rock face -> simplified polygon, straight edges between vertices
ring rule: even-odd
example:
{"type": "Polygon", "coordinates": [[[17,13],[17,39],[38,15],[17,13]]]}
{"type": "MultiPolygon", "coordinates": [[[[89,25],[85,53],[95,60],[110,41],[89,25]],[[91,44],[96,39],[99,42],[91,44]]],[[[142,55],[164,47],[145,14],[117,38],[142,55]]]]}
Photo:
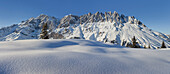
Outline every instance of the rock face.
{"type": "Polygon", "coordinates": [[[60,20],[54,17],[48,16],[43,14],[35,18],[30,18],[29,20],[23,21],[21,23],[6,27],[0,29],[0,41],[20,40],[23,39],[38,39],[40,35],[42,28],[42,24],[43,26],[46,22],[48,26],[48,30],[49,38],[54,39],[82,39],[99,41],[104,42],[108,42],[112,43],[114,40],[114,44],[124,45],[125,47],[128,43],[132,43],[131,39],[135,36],[138,43],[139,43],[140,47],[144,47],[144,46],[153,48],[157,48],[161,46],[162,41],[164,41],[166,46],[170,46],[170,42],[166,41],[170,39],[170,37],[165,34],[158,32],[152,30],[146,27],[146,25],[139,20],[137,19],[133,16],[126,16],[122,14],[120,15],[116,12],[107,12],[103,13],[99,12],[93,13],[95,14],[90,13],[83,15],[79,16],[73,15],[67,15],[60,19],[60,20]]]}
{"type": "Polygon", "coordinates": [[[169,37],[169,38],[167,39],[170,43],[170,35],[166,35],[169,37]]]}
{"type": "Polygon", "coordinates": [[[52,17],[45,15],[41,15],[35,18],[31,18],[25,21],[20,22],[22,23],[17,24],[7,27],[1,28],[0,31],[0,41],[7,41],[14,40],[29,39],[38,39],[41,32],[42,26],[46,23],[47,23],[49,28],[48,30],[49,32],[53,32],[56,28],[58,23],[59,23],[59,20],[54,17],[52,17]]]}
{"type": "Polygon", "coordinates": [[[52,32],[53,33],[49,34],[49,38],[58,39],[64,39],[64,36],[63,35],[58,33],[52,32]]]}
{"type": "Polygon", "coordinates": [[[78,24],[79,24],[79,17],[74,15],[68,15],[66,16],[60,20],[60,25],[59,23],[58,28],[67,27],[71,25],[78,24]]]}

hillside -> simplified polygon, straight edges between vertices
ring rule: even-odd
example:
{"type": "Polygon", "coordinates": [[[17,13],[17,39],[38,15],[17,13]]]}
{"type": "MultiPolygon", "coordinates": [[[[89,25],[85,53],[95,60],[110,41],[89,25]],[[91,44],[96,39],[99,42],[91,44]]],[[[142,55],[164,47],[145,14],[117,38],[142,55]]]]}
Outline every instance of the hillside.
{"type": "Polygon", "coordinates": [[[20,40],[16,41],[0,42],[0,74],[169,74],[170,72],[169,67],[170,69],[170,57],[169,59],[170,53],[170,49],[151,50],[141,49],[137,49],[127,48],[119,46],[108,44],[104,44],[100,42],[85,40],[68,40],[64,39],[66,40],[20,40]]]}
{"type": "Polygon", "coordinates": [[[164,41],[166,46],[170,48],[170,42],[167,41],[170,39],[168,35],[149,29],[146,25],[139,20],[133,16],[126,16],[122,14],[121,15],[116,12],[107,12],[103,13],[97,12],[93,14],[91,13],[79,16],[73,15],[67,15],[60,19],[55,18],[55,17],[44,15],[43,14],[35,18],[31,18],[18,24],[17,24],[7,27],[0,29],[0,41],[11,41],[15,40],[34,39],[39,39],[40,34],[42,29],[42,27],[46,22],[48,26],[48,33],[50,38],[53,39],[81,39],[98,41],[106,43],[111,43],[111,42],[118,45],[122,45],[123,42],[125,44],[122,46],[126,46],[128,43],[132,43],[131,39],[135,36],[140,46],[141,47],[145,47],[143,46],[149,47],[149,44],[153,49],[160,47],[163,41],[164,41]]]}

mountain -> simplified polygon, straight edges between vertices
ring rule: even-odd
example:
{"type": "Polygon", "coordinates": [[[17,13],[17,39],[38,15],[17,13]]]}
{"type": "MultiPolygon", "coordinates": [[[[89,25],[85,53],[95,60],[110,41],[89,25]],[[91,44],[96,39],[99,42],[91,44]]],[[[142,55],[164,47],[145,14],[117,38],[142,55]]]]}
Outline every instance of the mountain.
{"type": "Polygon", "coordinates": [[[82,39],[99,41],[107,43],[107,42],[125,46],[129,43],[132,43],[131,39],[135,36],[139,45],[142,47],[146,46],[147,47],[151,46],[151,48],[155,48],[160,47],[163,41],[164,41],[166,46],[168,47],[170,46],[170,42],[168,42],[169,36],[165,34],[151,30],[143,23],[139,20],[137,19],[133,16],[126,16],[122,14],[121,15],[116,12],[107,12],[103,13],[97,12],[93,14],[91,13],[79,16],[75,15],[67,15],[60,19],[55,18],[55,17],[44,15],[43,14],[35,18],[30,18],[29,20],[23,21],[21,23],[6,27],[0,29],[0,41],[23,40],[21,39],[38,39],[40,35],[42,27],[46,22],[48,25],[48,29],[49,37],[53,39],[82,39]]]}
{"type": "Polygon", "coordinates": [[[169,37],[169,38],[167,39],[170,43],[170,35],[166,35],[169,37]]]}
{"type": "Polygon", "coordinates": [[[39,35],[41,31],[42,26],[44,23],[48,23],[50,28],[50,31],[52,31],[56,29],[57,23],[59,23],[59,20],[54,17],[52,17],[45,15],[41,15],[35,18],[31,18],[25,21],[20,22],[22,23],[11,25],[13,26],[5,27],[0,29],[0,41],[8,41],[15,40],[30,39],[38,39],[39,37],[39,35]]]}

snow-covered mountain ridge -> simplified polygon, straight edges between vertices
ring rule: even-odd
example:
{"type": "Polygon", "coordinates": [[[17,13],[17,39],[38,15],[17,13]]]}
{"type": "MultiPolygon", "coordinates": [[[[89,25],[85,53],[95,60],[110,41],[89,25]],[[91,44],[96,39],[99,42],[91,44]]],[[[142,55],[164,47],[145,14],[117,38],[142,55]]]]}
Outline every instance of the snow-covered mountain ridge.
{"type": "Polygon", "coordinates": [[[122,14],[121,15],[116,12],[107,12],[103,13],[97,12],[94,14],[89,13],[84,15],[79,16],[73,15],[67,15],[60,19],[57,19],[57,18],[45,15],[41,15],[35,18],[30,18],[29,20],[23,21],[21,23],[6,27],[0,29],[0,41],[23,40],[21,39],[38,39],[41,32],[42,26],[43,25],[46,23],[48,24],[48,31],[51,36],[49,37],[54,38],[60,38],[67,39],[78,38],[82,39],[99,41],[104,42],[113,42],[116,44],[122,45],[122,43],[125,42],[123,45],[127,45],[126,44],[131,42],[131,40],[133,37],[134,36],[136,37],[137,41],[141,47],[146,46],[148,47],[150,44],[151,48],[156,48],[161,46],[163,40],[168,48],[169,45],[170,47],[170,43],[167,40],[170,38],[167,35],[159,32],[154,31],[150,29],[140,21],[133,16],[126,16],[122,14]],[[53,37],[52,33],[53,34],[57,34],[56,33],[60,35],[62,37],[53,37]]]}

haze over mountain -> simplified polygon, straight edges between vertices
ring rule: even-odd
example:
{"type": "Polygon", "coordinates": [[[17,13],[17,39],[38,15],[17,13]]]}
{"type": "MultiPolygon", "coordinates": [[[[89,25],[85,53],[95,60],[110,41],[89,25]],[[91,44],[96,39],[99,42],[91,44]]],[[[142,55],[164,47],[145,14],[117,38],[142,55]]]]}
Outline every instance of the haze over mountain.
{"type": "Polygon", "coordinates": [[[151,48],[155,48],[160,47],[163,41],[164,41],[166,46],[168,47],[170,46],[170,42],[168,42],[168,41],[170,37],[167,35],[150,29],[143,23],[139,20],[133,16],[126,16],[122,14],[121,15],[116,12],[107,12],[103,13],[97,12],[93,14],[91,13],[79,16],[75,15],[67,15],[60,19],[51,16],[45,15],[41,15],[35,18],[31,18],[18,24],[15,24],[11,26],[5,27],[0,29],[0,40],[3,41],[21,40],[26,39],[38,39],[40,35],[42,28],[42,27],[46,22],[48,26],[48,33],[50,38],[55,39],[82,39],[100,41],[105,43],[107,42],[125,46],[129,43],[132,43],[131,39],[135,36],[137,40],[137,41],[141,47],[147,46],[147,47],[151,46],[151,48]]]}

